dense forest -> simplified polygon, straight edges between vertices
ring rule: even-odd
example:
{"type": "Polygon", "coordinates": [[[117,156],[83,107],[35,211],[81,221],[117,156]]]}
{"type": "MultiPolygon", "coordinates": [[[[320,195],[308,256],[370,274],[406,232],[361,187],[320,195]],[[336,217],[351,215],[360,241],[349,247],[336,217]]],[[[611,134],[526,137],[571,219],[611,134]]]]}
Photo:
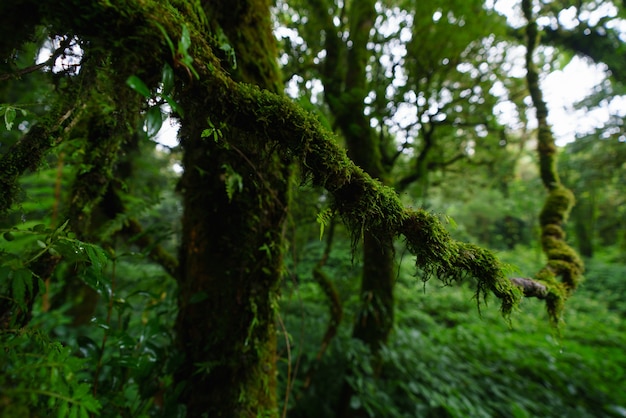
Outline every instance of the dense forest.
{"type": "Polygon", "coordinates": [[[449,0],[211,0],[7,0],[0,7],[0,417],[626,417],[626,281],[626,59],[626,3],[609,0],[449,0]],[[579,78],[558,91],[558,80],[582,69],[595,80],[579,78]]]}

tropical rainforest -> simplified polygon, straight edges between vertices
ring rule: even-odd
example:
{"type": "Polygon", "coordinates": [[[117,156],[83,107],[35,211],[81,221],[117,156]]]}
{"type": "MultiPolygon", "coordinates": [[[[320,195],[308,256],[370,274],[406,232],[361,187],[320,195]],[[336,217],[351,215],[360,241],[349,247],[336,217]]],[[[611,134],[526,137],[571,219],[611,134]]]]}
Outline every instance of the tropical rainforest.
{"type": "Polygon", "coordinates": [[[5,0],[0,7],[0,417],[626,417],[626,130],[626,3],[609,0],[419,0],[5,0]]]}

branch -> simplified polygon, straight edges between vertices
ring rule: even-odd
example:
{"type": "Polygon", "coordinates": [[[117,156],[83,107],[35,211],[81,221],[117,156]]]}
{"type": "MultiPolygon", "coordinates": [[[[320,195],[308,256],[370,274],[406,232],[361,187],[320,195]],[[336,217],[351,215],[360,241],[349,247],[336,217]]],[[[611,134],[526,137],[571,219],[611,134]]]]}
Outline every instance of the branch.
{"type": "Polygon", "coordinates": [[[535,275],[535,279],[546,285],[546,298],[548,312],[553,323],[557,324],[560,319],[565,301],[576,288],[582,276],[584,265],[574,249],[566,243],[563,226],[575,201],[573,193],[561,184],[557,167],[557,149],[550,126],[547,120],[548,110],[539,82],[539,72],[533,60],[533,55],[539,41],[539,30],[533,13],[531,0],[522,0],[522,10],[527,21],[526,31],[527,39],[526,64],[527,71],[526,79],[530,95],[535,108],[538,128],[537,137],[537,146],[541,179],[548,194],[539,217],[541,229],[541,238],[542,248],[547,257],[547,264],[535,275]],[[560,282],[555,279],[560,276],[560,282]]]}
{"type": "Polygon", "coordinates": [[[532,279],[528,278],[510,278],[511,282],[522,290],[525,297],[535,297],[539,299],[546,299],[548,292],[547,287],[543,284],[532,279]]]}
{"type": "Polygon", "coordinates": [[[12,73],[8,73],[0,74],[0,81],[7,80],[11,78],[18,78],[22,76],[39,70],[46,67],[51,67],[55,62],[58,57],[60,57],[71,43],[71,39],[68,38],[63,40],[60,45],[53,53],[49,59],[42,63],[27,67],[16,71],[12,73]]]}
{"type": "MultiPolygon", "coordinates": [[[[476,278],[478,283],[477,294],[484,296],[490,291],[502,300],[502,313],[509,314],[521,296],[521,291],[504,277],[502,266],[491,252],[476,246],[453,240],[438,218],[423,210],[411,210],[403,207],[395,191],[374,180],[348,158],[344,149],[339,146],[333,134],[324,129],[317,119],[287,98],[249,85],[234,82],[221,67],[219,59],[212,51],[220,49],[203,29],[189,24],[180,13],[169,13],[169,3],[129,1],[124,10],[134,10],[133,23],[122,27],[125,39],[142,39],[141,43],[126,42],[128,57],[138,56],[137,61],[144,68],[161,68],[164,62],[172,59],[163,45],[163,34],[156,26],[156,22],[175,38],[181,27],[188,26],[192,38],[190,53],[194,58],[194,68],[200,77],[191,90],[178,90],[176,98],[183,108],[203,108],[212,119],[251,133],[259,140],[275,146],[278,154],[285,162],[297,161],[305,178],[329,191],[334,200],[333,205],[351,231],[355,242],[366,231],[375,235],[404,236],[408,248],[416,257],[416,263],[424,272],[424,278],[435,276],[445,281],[458,280],[468,276],[476,278]]],[[[102,3],[94,3],[91,10],[103,18],[96,23],[76,21],[75,17],[60,12],[54,17],[74,28],[79,36],[84,32],[90,38],[106,40],[119,38],[110,31],[120,27],[119,22],[128,22],[127,15],[122,15],[119,8],[102,3]]],[[[203,138],[188,138],[199,141],[203,138]]]]}
{"type": "Polygon", "coordinates": [[[148,257],[159,265],[173,278],[177,278],[178,264],[178,260],[174,257],[159,244],[153,240],[150,236],[145,233],[140,223],[135,219],[130,219],[125,225],[121,232],[131,236],[138,237],[135,242],[144,250],[147,251],[148,257]]]}
{"type": "MultiPolygon", "coordinates": [[[[412,210],[404,208],[394,190],[373,179],[347,157],[344,149],[339,146],[333,134],[325,130],[313,115],[305,111],[287,98],[252,86],[235,82],[216,66],[199,67],[202,83],[196,88],[204,90],[196,96],[211,115],[211,120],[217,120],[242,130],[252,132],[261,139],[276,144],[279,153],[285,161],[295,160],[299,163],[304,177],[329,191],[334,199],[334,206],[351,231],[355,243],[365,231],[377,235],[404,236],[408,248],[416,257],[416,264],[424,271],[425,279],[433,276],[445,281],[460,280],[468,276],[476,278],[478,282],[477,294],[484,296],[490,291],[501,299],[503,312],[508,315],[521,296],[521,292],[504,277],[501,265],[492,253],[475,245],[463,243],[453,240],[440,221],[433,215],[423,210],[412,210]]],[[[203,51],[206,56],[200,57],[199,62],[216,62],[210,48],[207,44],[203,51]]],[[[186,106],[197,106],[201,104],[187,102],[186,106]]],[[[197,42],[205,42],[201,39],[193,40],[197,42]]]]}

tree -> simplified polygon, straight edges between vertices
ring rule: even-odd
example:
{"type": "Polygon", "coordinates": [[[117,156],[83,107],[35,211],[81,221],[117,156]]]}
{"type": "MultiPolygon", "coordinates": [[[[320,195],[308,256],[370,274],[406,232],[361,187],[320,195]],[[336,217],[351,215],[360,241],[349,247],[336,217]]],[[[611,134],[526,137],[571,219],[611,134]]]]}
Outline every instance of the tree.
{"type": "MultiPolygon", "coordinates": [[[[68,224],[47,232],[49,239],[33,258],[4,262],[6,296],[0,305],[3,329],[8,330],[26,325],[35,298],[62,258],[81,248],[91,268],[117,258],[115,241],[102,239],[96,230],[101,221],[129,213],[122,197],[124,174],[118,162],[138,144],[159,129],[165,110],[179,121],[184,171],[178,188],[183,200],[182,243],[178,257],[171,256],[152,239],[136,242],[174,278],[178,286],[178,315],[176,321],[175,389],[168,395],[185,406],[188,416],[277,415],[275,335],[277,289],[282,272],[282,227],[289,203],[288,190],[294,165],[302,178],[326,190],[332,198],[332,208],[346,223],[356,243],[361,237],[378,250],[401,234],[420,269],[447,282],[470,276],[476,279],[478,297],[493,293],[502,300],[502,311],[508,315],[521,296],[519,288],[506,279],[498,260],[487,250],[451,239],[440,220],[425,210],[404,208],[395,192],[371,176],[385,178],[377,170],[380,160],[366,167],[366,159],[376,155],[376,147],[368,147],[360,157],[355,145],[348,153],[365,167],[356,166],[318,119],[282,95],[267,1],[205,2],[172,1],[78,2],[24,1],[0,5],[3,32],[0,54],[3,58],[2,79],[14,79],[44,72],[55,91],[35,124],[0,157],[0,211],[6,215],[19,200],[19,179],[28,169],[36,169],[59,145],[75,141],[76,174],[73,180],[67,212],[68,224]],[[40,29],[59,45],[47,63],[15,68],[15,58],[25,51],[25,43],[40,29]],[[79,49],[74,63],[55,71],[55,59],[70,56],[72,46],[79,49]]],[[[354,4],[352,24],[364,25],[353,31],[357,45],[366,43],[374,11],[372,2],[354,4]]],[[[362,88],[364,64],[361,57],[354,57],[355,87],[332,99],[343,100],[337,111],[353,104],[363,110],[358,94],[351,98],[350,93],[362,88]]],[[[129,215],[115,234],[129,245],[129,234],[145,236],[139,224],[129,215]]],[[[375,140],[361,112],[355,134],[375,140]]],[[[389,280],[367,284],[389,288],[389,280]]],[[[353,128],[344,124],[345,136],[353,128]]]]}
{"type": "MultiPolygon", "coordinates": [[[[402,191],[417,183],[410,193],[415,200],[425,197],[429,176],[458,167],[472,155],[483,164],[497,153],[500,129],[492,113],[497,98],[489,93],[493,85],[492,75],[499,62],[488,57],[495,32],[503,32],[504,26],[500,16],[484,8],[481,2],[452,4],[446,17],[436,2],[406,3],[317,1],[313,2],[290,2],[291,10],[286,16],[287,25],[296,31],[300,38],[284,38],[287,74],[298,87],[302,100],[315,101],[332,127],[339,133],[352,160],[373,177],[402,191]],[[317,80],[323,88],[323,97],[314,97],[310,87],[317,80]],[[409,113],[400,123],[394,113],[409,113]]],[[[393,290],[395,277],[394,237],[364,233],[363,237],[361,291],[362,309],[354,325],[353,335],[362,341],[375,353],[386,343],[394,322],[393,290]]],[[[347,383],[342,391],[338,416],[347,416],[352,392],[347,383]]]]}

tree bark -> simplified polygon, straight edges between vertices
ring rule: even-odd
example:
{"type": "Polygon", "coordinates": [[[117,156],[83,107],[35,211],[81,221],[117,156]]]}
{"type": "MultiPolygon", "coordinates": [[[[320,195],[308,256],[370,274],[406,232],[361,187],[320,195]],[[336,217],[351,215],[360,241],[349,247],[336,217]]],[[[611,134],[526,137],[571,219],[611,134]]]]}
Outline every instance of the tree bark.
{"type": "MultiPolygon", "coordinates": [[[[202,137],[209,115],[202,103],[207,99],[201,94],[186,94],[181,103],[186,113],[181,135],[184,152],[184,174],[181,182],[184,206],[181,258],[179,312],[176,325],[178,344],[184,356],[175,378],[183,389],[180,399],[187,407],[187,416],[238,417],[277,416],[276,384],[276,344],[275,315],[277,290],[282,270],[282,223],[286,213],[288,172],[287,165],[268,149],[255,133],[227,127],[222,120],[210,120],[214,130],[208,137],[202,137]]],[[[279,93],[280,77],[275,63],[276,55],[271,31],[268,1],[214,2],[206,11],[214,33],[223,31],[224,39],[236,53],[236,68],[230,68],[234,78],[279,93]]],[[[225,56],[223,66],[235,66],[225,56]]]]}
{"type": "MultiPolygon", "coordinates": [[[[379,138],[370,126],[369,119],[366,115],[364,102],[369,90],[366,78],[366,69],[370,55],[367,47],[377,14],[374,1],[369,0],[350,3],[348,13],[351,46],[338,39],[331,40],[327,46],[327,55],[336,59],[327,61],[325,71],[325,93],[330,109],[336,117],[336,123],[346,140],[348,155],[356,164],[372,177],[386,184],[389,173],[384,167],[379,138]],[[337,67],[333,67],[341,56],[346,56],[345,67],[345,74],[337,67]]],[[[366,230],[363,233],[363,264],[360,294],[361,303],[353,331],[353,336],[366,344],[374,354],[386,343],[394,322],[394,303],[393,294],[395,263],[393,243],[395,235],[366,230]]],[[[341,391],[337,412],[337,416],[346,417],[362,415],[364,411],[350,409],[350,399],[356,393],[346,380],[341,391]]],[[[333,34],[333,27],[328,27],[327,34],[333,34]]]]}

